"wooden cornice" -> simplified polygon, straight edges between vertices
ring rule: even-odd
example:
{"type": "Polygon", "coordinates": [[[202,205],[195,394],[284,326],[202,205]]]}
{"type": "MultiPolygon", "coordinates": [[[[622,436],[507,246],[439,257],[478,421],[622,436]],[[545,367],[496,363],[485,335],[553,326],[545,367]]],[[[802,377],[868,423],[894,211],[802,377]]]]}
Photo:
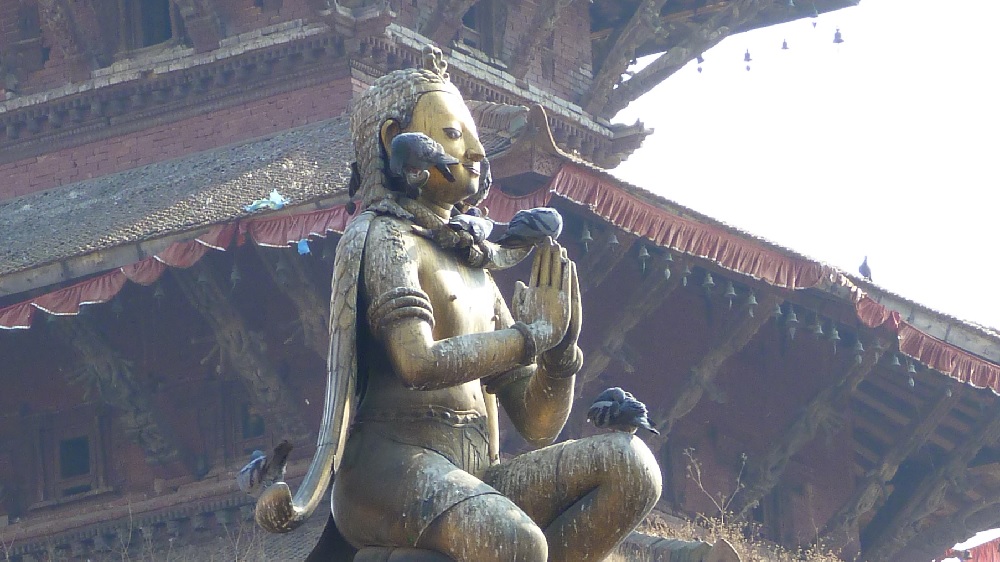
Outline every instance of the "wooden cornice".
{"type": "Polygon", "coordinates": [[[635,58],[635,50],[651,36],[661,10],[667,0],[642,0],[628,22],[616,32],[610,46],[598,64],[595,60],[596,73],[590,90],[585,97],[583,105],[585,110],[593,114],[600,114],[600,110],[607,104],[608,97],[620,79],[622,72],[626,70],[631,60],[635,58]]]}
{"type": "Polygon", "coordinates": [[[95,390],[102,400],[120,412],[118,420],[128,437],[140,446],[151,464],[162,465],[178,460],[179,454],[178,444],[168,425],[156,415],[151,404],[152,389],[135,370],[133,362],[128,360],[112,347],[87,317],[78,316],[60,318],[50,324],[55,334],[77,353],[79,368],[70,374],[71,382],[86,385],[88,394],[95,390]]]}
{"type": "Polygon", "coordinates": [[[329,317],[330,303],[321,293],[309,277],[302,258],[298,259],[290,249],[268,250],[255,246],[262,261],[266,264],[265,268],[273,281],[283,294],[291,300],[297,311],[305,345],[326,361],[329,349],[329,317]]]}
{"type": "Polygon", "coordinates": [[[901,438],[897,439],[875,467],[866,474],[862,480],[856,484],[854,493],[825,526],[820,536],[824,537],[823,546],[834,548],[844,546],[843,541],[852,531],[861,516],[873,509],[877,501],[886,499],[884,493],[887,484],[895,475],[901,463],[928,440],[940,422],[952,409],[961,398],[964,389],[956,384],[950,395],[942,393],[924,407],[906,428],[901,438]]]}
{"type": "Polygon", "coordinates": [[[251,330],[242,315],[227,298],[228,292],[212,273],[212,269],[203,260],[188,269],[173,270],[174,275],[193,308],[198,311],[213,333],[225,363],[244,383],[254,401],[265,413],[267,425],[274,428],[274,434],[291,441],[297,445],[306,443],[310,433],[301,415],[301,409],[293,398],[294,391],[283,379],[265,352],[262,335],[251,330]]]}
{"type": "Polygon", "coordinates": [[[861,381],[873,370],[881,355],[874,345],[861,356],[861,362],[855,362],[854,356],[849,355],[852,365],[829,385],[817,393],[797,417],[773,443],[769,450],[761,456],[750,459],[746,487],[735,499],[733,511],[739,516],[743,516],[766,495],[770,492],[779,481],[791,458],[816,437],[822,428],[835,428],[843,424],[843,412],[851,395],[861,381]]]}
{"type": "MultiPolygon", "coordinates": [[[[717,342],[698,362],[692,369],[683,389],[679,392],[664,417],[655,420],[661,428],[661,435],[667,436],[675,423],[693,410],[726,361],[745,347],[755,335],[771,318],[768,312],[751,315],[747,314],[728,324],[718,338],[717,342]]],[[[768,293],[761,296],[757,307],[758,311],[770,311],[783,300],[777,294],[768,293]]]]}
{"type": "Polygon", "coordinates": [[[921,520],[932,514],[942,506],[947,490],[954,482],[962,479],[970,463],[982,448],[996,442],[1000,431],[1000,409],[994,408],[987,418],[983,420],[973,435],[949,452],[944,462],[926,474],[913,491],[908,493],[904,503],[888,502],[882,509],[891,506],[895,511],[880,529],[864,529],[864,533],[870,536],[870,545],[863,554],[864,559],[871,562],[889,560],[919,534],[921,520]]]}
{"type": "Polygon", "coordinates": [[[531,26],[521,37],[516,47],[512,49],[511,54],[505,62],[508,66],[508,71],[519,80],[524,78],[539,47],[546,38],[552,34],[563,12],[574,0],[542,0],[538,6],[531,26]]]}
{"type": "Polygon", "coordinates": [[[154,123],[169,123],[249,101],[326,82],[347,74],[343,37],[332,32],[312,34],[258,49],[245,50],[234,48],[232,54],[214,60],[208,55],[192,55],[171,63],[150,63],[146,66],[136,65],[136,69],[113,72],[111,68],[94,71],[102,76],[61,88],[59,95],[35,94],[7,101],[7,110],[0,113],[0,164],[142,130],[154,123]],[[50,119],[54,115],[62,120],[57,124],[50,119]],[[172,66],[183,67],[171,71],[172,66]]]}
{"type": "MultiPolygon", "coordinates": [[[[617,314],[613,322],[607,324],[599,347],[587,353],[583,367],[577,376],[577,394],[581,395],[585,385],[594,380],[607,368],[613,358],[623,346],[629,333],[640,323],[658,310],[663,303],[681,283],[681,276],[675,275],[668,279],[661,272],[664,264],[659,262],[652,265],[642,282],[634,291],[635,298],[617,314]]],[[[652,257],[650,261],[661,260],[652,257]]]]}

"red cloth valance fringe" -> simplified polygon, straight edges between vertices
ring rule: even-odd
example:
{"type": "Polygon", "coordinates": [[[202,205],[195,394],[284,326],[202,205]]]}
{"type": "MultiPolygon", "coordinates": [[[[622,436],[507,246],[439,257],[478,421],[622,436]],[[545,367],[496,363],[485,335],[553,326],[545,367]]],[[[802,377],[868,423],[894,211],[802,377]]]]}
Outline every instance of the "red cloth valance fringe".
{"type": "MultiPolygon", "coordinates": [[[[546,188],[517,198],[494,189],[483,204],[494,221],[508,222],[518,210],[548,205],[554,195],[585,206],[612,224],[660,246],[709,260],[726,269],[787,289],[840,286],[848,289],[855,303],[856,314],[862,323],[872,329],[884,329],[897,334],[901,353],[964,383],[1000,393],[1000,367],[920,331],[900,318],[899,314],[876,302],[835,269],[813,261],[784,254],[780,251],[717,226],[681,217],[659,208],[620,188],[615,181],[578,165],[565,164],[546,188]]],[[[342,206],[299,214],[257,218],[217,226],[194,240],[175,243],[157,255],[88,280],[0,310],[0,329],[24,329],[30,327],[36,309],[59,315],[77,314],[82,304],[107,302],[119,292],[127,279],[142,285],[153,284],[168,267],[186,268],[197,262],[210,249],[225,250],[237,236],[240,242],[248,235],[257,245],[284,247],[311,236],[323,237],[328,232],[342,232],[352,218],[342,206]]]]}

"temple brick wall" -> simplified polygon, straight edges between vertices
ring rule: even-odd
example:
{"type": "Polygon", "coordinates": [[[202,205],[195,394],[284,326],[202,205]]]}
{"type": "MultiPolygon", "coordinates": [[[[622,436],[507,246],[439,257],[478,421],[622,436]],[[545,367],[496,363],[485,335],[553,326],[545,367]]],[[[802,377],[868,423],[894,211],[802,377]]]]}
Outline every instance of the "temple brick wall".
{"type": "Polygon", "coordinates": [[[345,111],[349,100],[360,84],[348,78],[341,78],[322,84],[279,94],[273,96],[163,124],[150,123],[148,128],[127,134],[0,165],[0,176],[5,180],[0,186],[0,199],[19,196],[71,183],[250,139],[337,116],[345,111]]]}

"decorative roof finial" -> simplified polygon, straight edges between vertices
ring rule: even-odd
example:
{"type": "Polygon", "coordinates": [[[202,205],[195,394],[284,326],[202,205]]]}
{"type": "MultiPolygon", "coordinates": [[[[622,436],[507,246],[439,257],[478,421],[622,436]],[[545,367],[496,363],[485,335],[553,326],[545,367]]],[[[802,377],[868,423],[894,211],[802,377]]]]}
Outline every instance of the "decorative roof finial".
{"type": "Polygon", "coordinates": [[[437,74],[444,80],[450,80],[447,70],[448,64],[441,50],[437,47],[433,45],[426,45],[422,51],[422,57],[423,67],[427,70],[433,71],[437,74]]]}

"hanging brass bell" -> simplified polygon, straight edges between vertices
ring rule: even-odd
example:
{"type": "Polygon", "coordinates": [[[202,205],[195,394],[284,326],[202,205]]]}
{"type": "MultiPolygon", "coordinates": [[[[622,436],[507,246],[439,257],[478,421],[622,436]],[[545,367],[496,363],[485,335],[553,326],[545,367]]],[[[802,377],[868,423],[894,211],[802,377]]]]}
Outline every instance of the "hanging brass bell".
{"type": "Polygon", "coordinates": [[[749,50],[746,50],[744,57],[744,62],[748,62],[748,63],[752,61],[751,54],[750,56],[749,50]]]}
{"type": "Polygon", "coordinates": [[[706,292],[710,292],[714,288],[715,284],[710,272],[706,272],[704,280],[702,286],[706,292]]]}
{"type": "Polygon", "coordinates": [[[833,38],[833,43],[838,44],[843,43],[844,41],[841,32],[838,27],[835,31],[834,40],[833,38]]]}
{"type": "Polygon", "coordinates": [[[612,248],[617,248],[620,244],[620,243],[615,233],[611,233],[611,234],[608,240],[608,245],[614,247],[612,248]]]}
{"type": "Polygon", "coordinates": [[[902,366],[899,359],[899,357],[897,354],[893,354],[893,357],[891,362],[891,366],[896,367],[902,366]]]}
{"type": "Polygon", "coordinates": [[[783,41],[781,49],[783,50],[787,50],[789,49],[788,45],[787,40],[783,40],[783,41]]]}
{"type": "Polygon", "coordinates": [[[818,338],[823,337],[824,333],[820,319],[818,315],[817,315],[810,329],[814,337],[818,338]]]}
{"type": "Polygon", "coordinates": [[[726,298],[731,300],[736,297],[735,287],[731,281],[727,281],[726,289],[723,296],[726,298]]]}

